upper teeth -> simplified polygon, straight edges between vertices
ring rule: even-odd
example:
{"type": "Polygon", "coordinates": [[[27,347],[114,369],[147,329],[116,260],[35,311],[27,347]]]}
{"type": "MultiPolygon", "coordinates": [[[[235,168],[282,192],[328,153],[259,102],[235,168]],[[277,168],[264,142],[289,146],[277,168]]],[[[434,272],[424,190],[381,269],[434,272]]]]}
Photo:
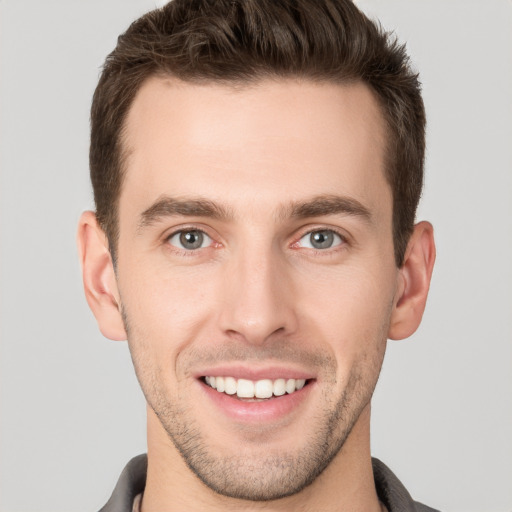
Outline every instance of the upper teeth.
{"type": "Polygon", "coordinates": [[[243,379],[236,379],[232,377],[220,377],[208,376],[204,378],[208,385],[220,392],[224,392],[230,395],[236,395],[241,398],[268,398],[273,395],[280,396],[286,393],[292,393],[303,388],[305,384],[305,379],[278,379],[274,380],[266,379],[254,381],[243,379]]]}

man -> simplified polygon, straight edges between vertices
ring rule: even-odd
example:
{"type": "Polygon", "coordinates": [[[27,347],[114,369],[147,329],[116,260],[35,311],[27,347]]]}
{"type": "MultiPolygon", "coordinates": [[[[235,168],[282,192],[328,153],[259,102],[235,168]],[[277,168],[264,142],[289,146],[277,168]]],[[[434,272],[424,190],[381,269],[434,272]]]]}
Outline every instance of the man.
{"type": "Polygon", "coordinates": [[[82,214],[78,235],[86,296],[103,334],[110,339],[127,339],[138,379],[147,400],[148,454],[130,461],[104,511],[294,510],[315,511],[432,511],[414,501],[390,470],[370,455],[370,403],[383,360],[387,339],[404,339],[416,330],[423,314],[435,256],[432,225],[413,222],[422,187],[425,118],[417,77],[410,69],[404,49],[377,28],[350,1],[176,0],[134,22],[107,60],[93,100],[90,163],[97,211],[82,214]]]}

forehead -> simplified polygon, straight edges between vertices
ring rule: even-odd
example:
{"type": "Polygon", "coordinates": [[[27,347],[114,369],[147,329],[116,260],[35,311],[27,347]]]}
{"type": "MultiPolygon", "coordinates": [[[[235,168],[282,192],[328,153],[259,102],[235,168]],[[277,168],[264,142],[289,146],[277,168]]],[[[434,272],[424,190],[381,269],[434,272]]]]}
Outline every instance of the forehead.
{"type": "Polygon", "coordinates": [[[219,84],[190,84],[175,79],[154,77],[146,81],[137,94],[127,117],[124,144],[127,154],[124,183],[120,203],[121,216],[124,202],[131,209],[143,209],[161,194],[205,196],[217,201],[240,200],[240,207],[256,201],[269,208],[313,194],[343,193],[370,203],[382,199],[382,193],[367,194],[374,189],[388,188],[384,176],[385,129],[379,107],[371,91],[361,83],[343,85],[286,79],[266,80],[238,87],[219,84]]]}

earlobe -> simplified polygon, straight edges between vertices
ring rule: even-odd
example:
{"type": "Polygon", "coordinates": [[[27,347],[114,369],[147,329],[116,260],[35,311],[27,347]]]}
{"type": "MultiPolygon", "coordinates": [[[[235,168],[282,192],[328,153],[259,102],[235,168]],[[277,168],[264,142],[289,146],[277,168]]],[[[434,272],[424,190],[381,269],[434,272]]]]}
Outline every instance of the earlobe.
{"type": "Polygon", "coordinates": [[[78,225],[77,240],[79,254],[82,271],[84,289],[87,301],[98,323],[100,330],[105,337],[114,340],[125,340],[126,336],[120,308],[120,301],[115,274],[106,236],[98,224],[94,212],[88,211],[82,214],[78,225]]]}
{"type": "Polygon", "coordinates": [[[420,324],[426,304],[436,253],[432,225],[426,221],[416,224],[408,244],[403,265],[399,271],[399,280],[388,335],[389,339],[403,339],[413,334],[420,324]]]}

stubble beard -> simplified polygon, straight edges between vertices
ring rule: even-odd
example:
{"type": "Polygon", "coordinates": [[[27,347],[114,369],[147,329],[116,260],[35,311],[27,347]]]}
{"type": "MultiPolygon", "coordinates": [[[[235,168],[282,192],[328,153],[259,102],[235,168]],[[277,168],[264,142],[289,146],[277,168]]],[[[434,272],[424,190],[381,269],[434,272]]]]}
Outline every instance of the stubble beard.
{"type": "Polygon", "coordinates": [[[244,453],[243,447],[227,447],[225,453],[219,453],[212,450],[207,438],[198,424],[191,420],[192,416],[182,404],[171,401],[154,386],[151,393],[144,392],[148,403],[155,413],[170,439],[188,467],[210,489],[223,496],[253,501],[266,501],[279,499],[296,494],[311,484],[327,467],[342,448],[365,406],[369,403],[374,387],[373,383],[361,383],[362,375],[358,372],[353,372],[344,391],[337,401],[326,399],[324,410],[307,425],[310,432],[295,451],[274,450],[269,452],[265,445],[263,437],[259,436],[260,443],[251,443],[251,449],[244,453]],[[227,455],[227,450],[236,451],[236,455],[227,455]]]}
{"type": "Polygon", "coordinates": [[[295,452],[277,451],[269,452],[264,442],[255,443],[249,455],[240,449],[237,455],[226,456],[212,453],[204,436],[199,429],[186,422],[186,412],[170,404],[151,406],[174,445],[191,471],[207,486],[218,494],[228,497],[252,501],[263,501],[276,500],[298,493],[313,482],[325,469],[342,448],[367,401],[356,412],[352,409],[345,391],[334,409],[330,409],[328,418],[320,425],[313,425],[311,434],[301,444],[302,448],[295,452]],[[255,456],[255,448],[260,453],[255,456]]]}
{"type": "MultiPolygon", "coordinates": [[[[163,380],[144,358],[145,343],[131,343],[132,331],[124,317],[132,359],[137,376],[148,404],[154,412],[168,436],[190,470],[210,489],[223,496],[252,501],[267,501],[280,499],[296,494],[311,484],[322,473],[341,450],[364,408],[369,404],[380,372],[385,349],[385,338],[381,349],[370,358],[365,353],[358,363],[352,367],[346,386],[337,398],[324,389],[322,398],[323,408],[308,426],[310,432],[299,447],[293,451],[277,450],[269,451],[265,446],[261,433],[253,432],[253,440],[258,437],[259,443],[249,443],[252,447],[244,452],[242,447],[228,448],[222,453],[215,453],[202,429],[208,430],[208,425],[198,425],[185,402],[170,396],[161,384],[163,380]],[[232,449],[237,454],[227,455],[228,449],[232,449]]],[[[336,378],[334,373],[332,379],[333,386],[336,378]]]]}

